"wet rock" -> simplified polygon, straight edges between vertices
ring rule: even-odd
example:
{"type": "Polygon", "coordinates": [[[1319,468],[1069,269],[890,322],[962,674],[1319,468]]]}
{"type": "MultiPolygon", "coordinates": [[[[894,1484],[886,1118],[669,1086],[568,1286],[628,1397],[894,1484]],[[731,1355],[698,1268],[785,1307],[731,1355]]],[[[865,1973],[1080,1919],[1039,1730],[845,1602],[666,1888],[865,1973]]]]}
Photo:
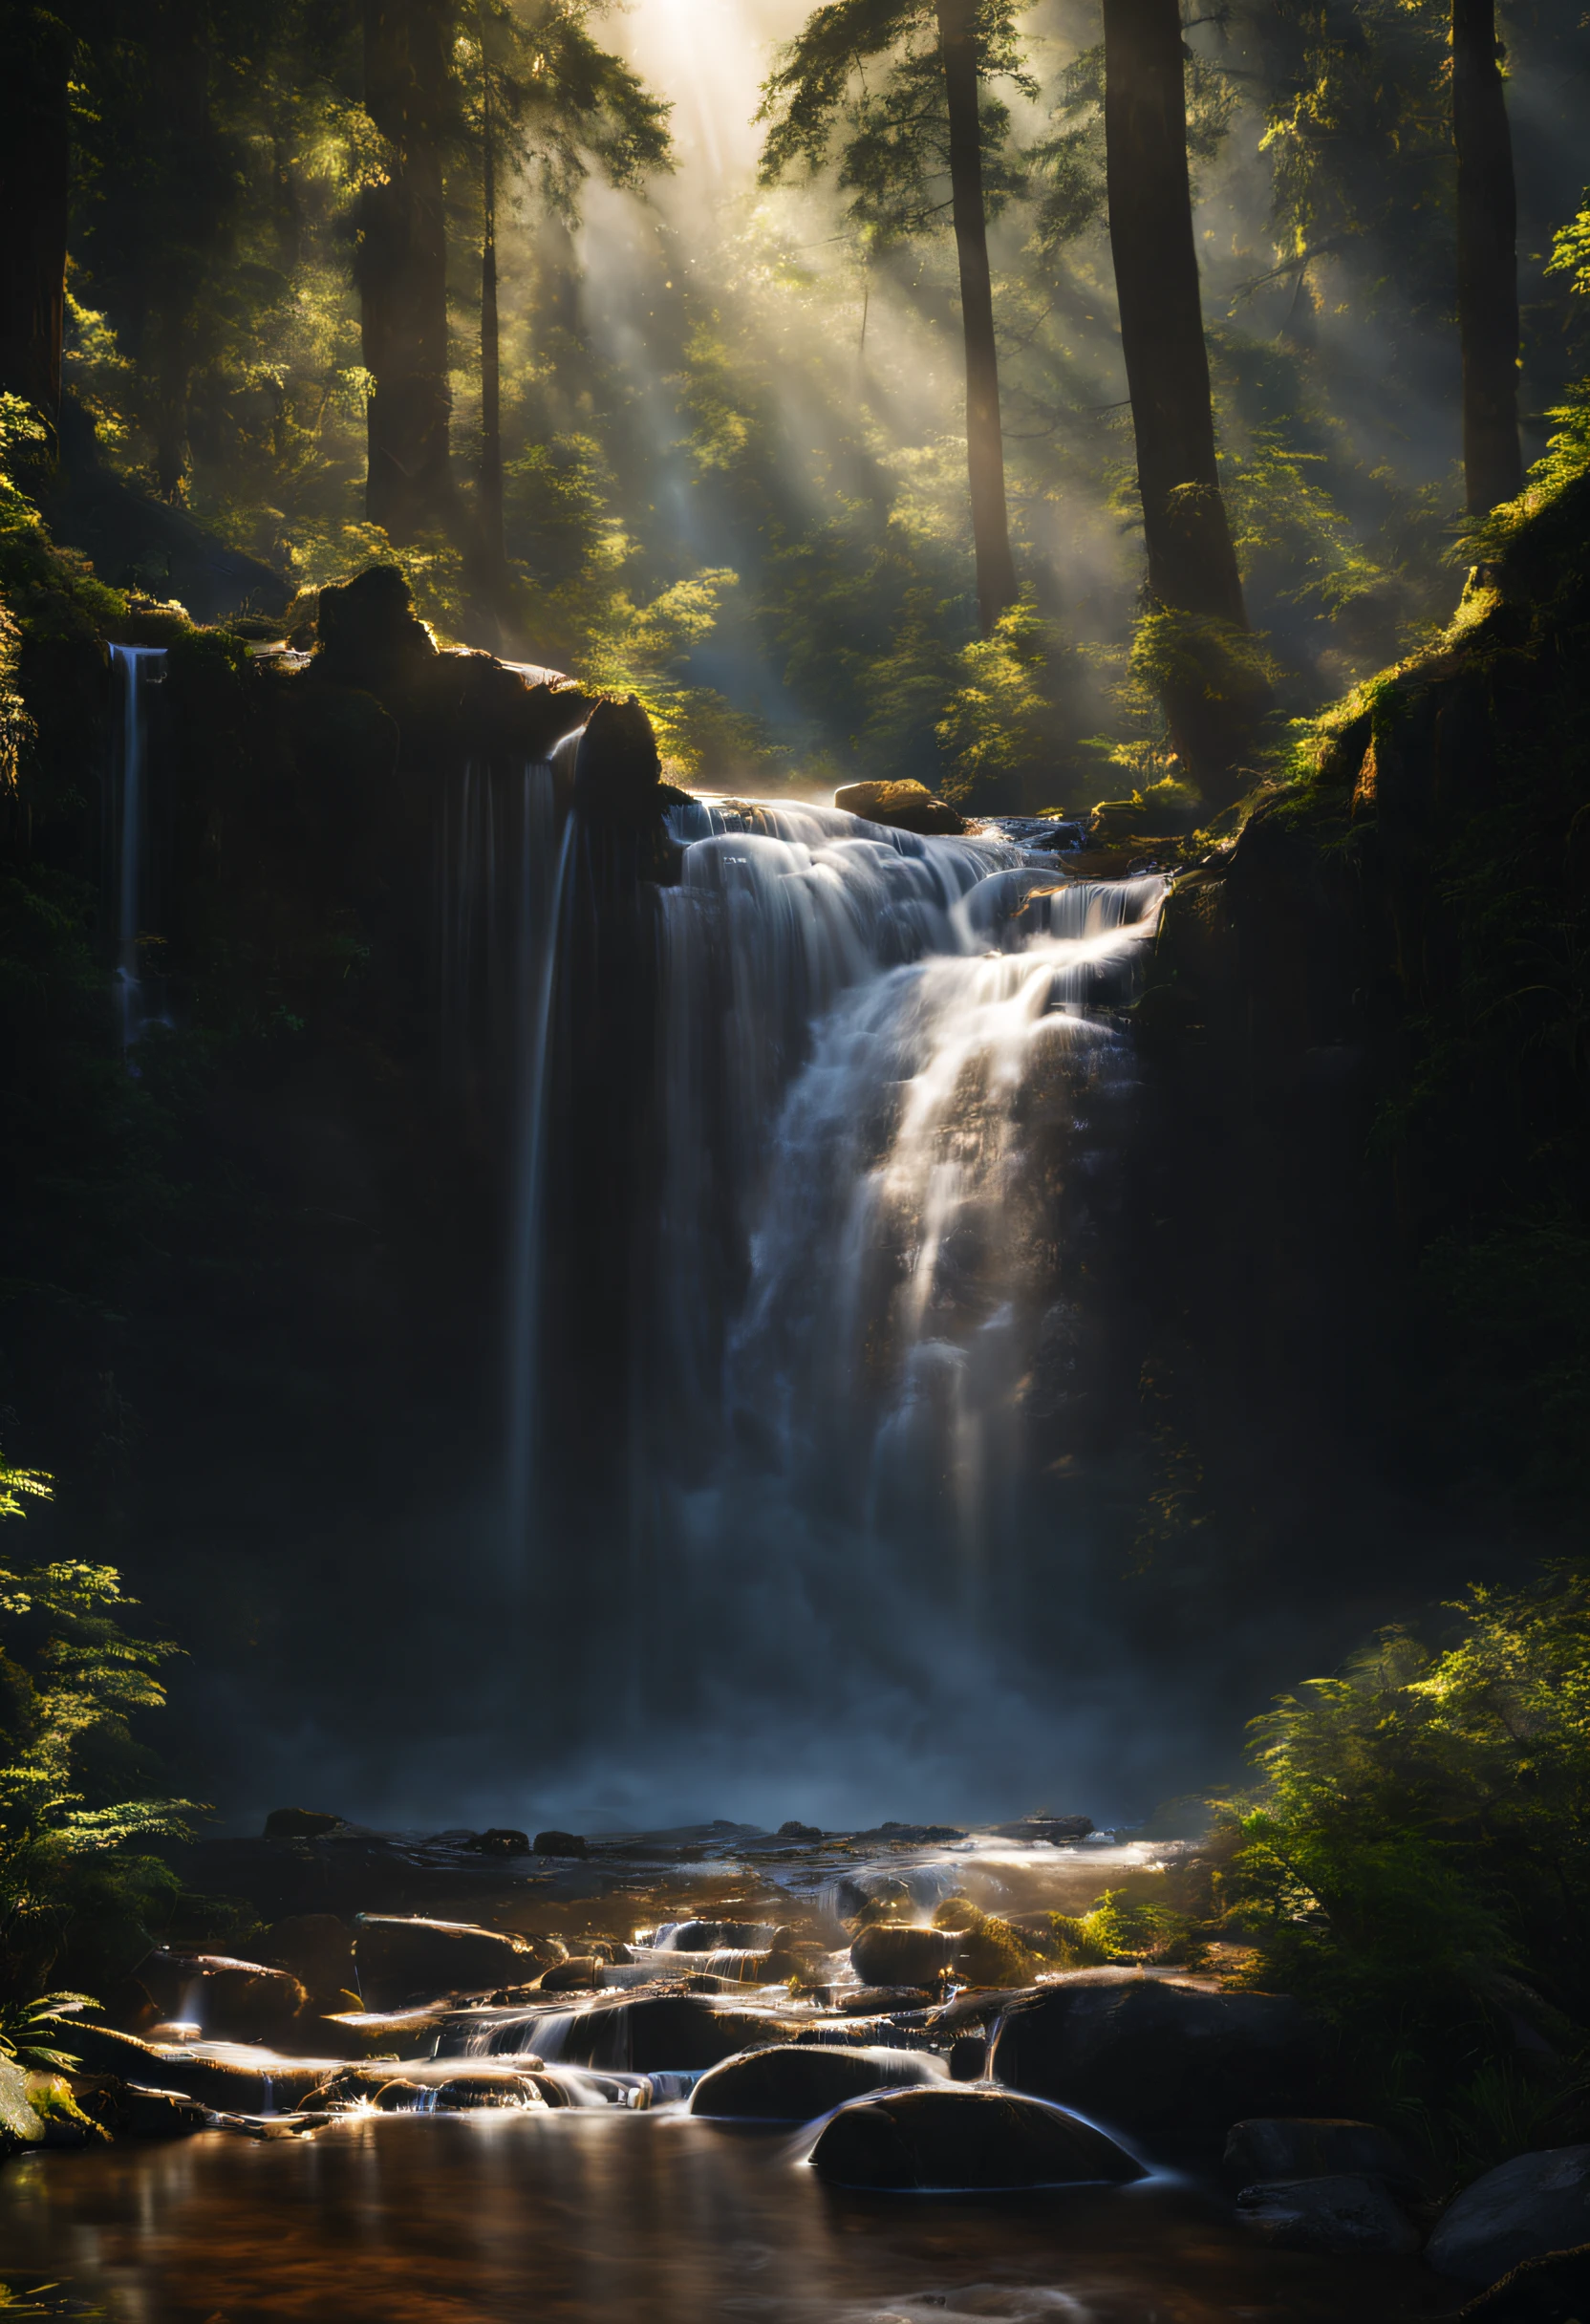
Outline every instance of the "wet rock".
{"type": "Polygon", "coordinates": [[[596,1990],[599,1986],[602,1963],[593,1956],[575,1956],[546,1970],[538,1982],[538,1991],[546,1993],[596,1990]]]}
{"type": "Polygon", "coordinates": [[[697,1919],[673,1926],[669,1949],[683,1953],[706,1954],[725,1950],[754,1950],[786,1947],[792,1939],[792,1931],[785,1926],[725,1920],[712,1921],[697,1919]]]}
{"type": "Polygon", "coordinates": [[[1258,2118],[1236,2122],[1228,2134],[1222,2166],[1229,2182],[1246,2187],[1259,2182],[1334,2177],[1341,2174],[1366,2175],[1395,2182],[1409,2177],[1407,2158],[1392,2135],[1375,2124],[1344,2120],[1314,2118],[1258,2118]]]}
{"type": "Polygon", "coordinates": [[[945,2072],[941,2062],[926,2055],[884,2047],[828,2048],[785,2045],[737,2055],[711,2069],[695,2087],[689,2111],[710,2117],[798,2121],[809,2120],[849,2100],[879,2089],[942,2081],[945,2072]]]}
{"type": "Polygon", "coordinates": [[[834,793],[834,807],[873,823],[926,835],[956,835],[965,832],[969,824],[956,809],[918,782],[870,782],[842,787],[834,793]]]}
{"type": "Polygon", "coordinates": [[[1085,1816],[1062,1817],[1034,1815],[1011,1823],[988,1827],[993,1835],[1030,1844],[1042,1843],[1063,1844],[1082,1840],[1095,1830],[1094,1820],[1085,1816]]]}
{"type": "Polygon", "coordinates": [[[183,2091],[216,2112],[254,2115],[291,2111],[323,2081],[333,2061],[285,2059],[269,2053],[258,2064],[247,2060],[246,2054],[224,2061],[189,2056],[163,2057],[159,2061],[161,2080],[170,2087],[183,2091]]]}
{"type": "Polygon", "coordinates": [[[206,2127],[209,2116],[204,2106],[184,2092],[130,2084],[112,2075],[90,2077],[72,2077],[73,2090],[82,2110],[112,2136],[138,2139],[162,2139],[191,2135],[206,2127]]]}
{"type": "Polygon", "coordinates": [[[417,2110],[425,2098],[424,2087],[420,2083],[399,2078],[380,2084],[369,2094],[368,2102],[380,2112],[404,2112],[417,2110]]]}
{"type": "Polygon", "coordinates": [[[343,2007],[340,1997],[355,1988],[354,1934],[346,1923],[333,1913],[314,1913],[287,1917],[269,1926],[260,1947],[262,1959],[294,1975],[323,2011],[329,2002],[343,2007]]]}
{"type": "Polygon", "coordinates": [[[797,1843],[813,1844],[821,1842],[827,1837],[821,1828],[807,1825],[791,1818],[779,1827],[776,1837],[780,1840],[797,1843]]]}
{"type": "Polygon", "coordinates": [[[1521,2264],[1460,2310],[1454,2324],[1579,2324],[1590,2313],[1590,2243],[1521,2264]]]}
{"type": "Polygon", "coordinates": [[[468,1925],[415,1917],[359,1914],[355,1922],[355,1951],[361,1990],[368,2006],[383,2011],[413,1997],[488,1990],[522,1977],[531,1950],[523,1939],[468,1925]]]}
{"type": "Polygon", "coordinates": [[[531,1841],[525,1833],[509,1828],[494,1827],[479,1833],[462,1844],[473,1852],[493,1857],[508,1857],[531,1854],[531,1841]]]}
{"type": "Polygon", "coordinates": [[[1420,2249],[1420,2233],[1397,2205],[1382,2178],[1341,2173],[1251,2185],[1236,2196],[1237,2215],[1242,2225],[1264,2241],[1278,2248],[1330,2255],[1371,2257],[1407,2257],[1420,2249]]]}
{"type": "Polygon", "coordinates": [[[863,2099],[843,2108],[824,2129],[811,2155],[812,2167],[825,2179],[849,2186],[906,2190],[995,2190],[1106,2181],[1122,2184],[1144,2176],[1141,2166],[1106,2134],[1065,2111],[1010,2092],[941,2086],[863,2099]]]}
{"type": "Polygon", "coordinates": [[[159,2086],[164,2082],[166,2058],[142,2038],[87,2021],[74,2023],[68,2035],[63,2032],[56,2046],[78,2060],[80,2070],[87,2074],[114,2076],[141,2086],[159,2086]]]}
{"type": "Polygon", "coordinates": [[[1244,1992],[1214,1992],[1125,1969],[1076,1971],[1016,2000],[998,2022],[989,2067],[999,2082],[1067,2105],[1178,2152],[1217,2150],[1233,2119],[1297,2112],[1311,2094],[1318,2069],[1318,2034],[1303,2011],[1290,1997],[1244,1992]]]}
{"type": "Polygon", "coordinates": [[[926,1988],[899,1986],[876,1987],[866,1986],[837,1992],[833,2005],[843,2013],[863,2016],[872,2016],[881,2012],[909,2011],[927,2012],[937,1999],[936,1992],[926,1988]]]}
{"type": "Polygon", "coordinates": [[[954,1964],[958,1939],[955,1933],[930,1928],[884,1924],[863,1929],[850,1947],[851,1968],[864,1986],[928,1986],[954,1964]]]}
{"type": "Polygon", "coordinates": [[[587,1854],[587,1843],[584,1837],[556,1830],[548,1830],[536,1835],[532,1844],[535,1855],[571,1859],[584,1859],[587,1854]]]}
{"type": "Polygon", "coordinates": [[[312,2022],[303,2029],[320,2036],[321,2054],[342,2058],[367,2058],[396,2055],[412,2055],[428,2045],[439,2023],[449,2014],[449,2004],[440,2001],[418,2010],[392,2012],[355,2011],[345,2014],[329,2015],[312,2022]]]}
{"type": "Polygon", "coordinates": [[[709,2068],[742,2050],[784,2041],[792,2030],[786,2021],[754,2010],[724,2006],[707,1994],[667,1993],[595,2007],[576,2016],[566,2032],[560,2057],[568,2062],[619,2072],[695,2071],[709,2068]]]}
{"type": "Polygon", "coordinates": [[[1480,2177],[1446,2209],[1429,2239],[1426,2257],[1440,2272],[1470,2282],[1490,2284],[1522,2263],[1590,2242],[1590,2146],[1584,2144],[1521,2155],[1480,2177]]]}
{"type": "Polygon", "coordinates": [[[264,1838],[271,1839],[319,1838],[331,1832],[346,1828],[343,1818],[333,1814],[295,1808],[284,1808],[269,1813],[264,1829],[264,1838]]]}
{"type": "Polygon", "coordinates": [[[546,2104],[536,2081],[530,2075],[500,2076],[463,2075],[452,2078],[436,2087],[434,2105],[438,2112],[462,2111],[484,2108],[506,2108],[525,2109],[546,2104]]]}
{"type": "Polygon", "coordinates": [[[288,2037],[310,1999],[303,1984],[290,1971],[261,1964],[220,1956],[157,1952],[140,1964],[140,1977],[161,2006],[173,2015],[196,2020],[209,2038],[248,2042],[273,2042],[288,2037]]]}

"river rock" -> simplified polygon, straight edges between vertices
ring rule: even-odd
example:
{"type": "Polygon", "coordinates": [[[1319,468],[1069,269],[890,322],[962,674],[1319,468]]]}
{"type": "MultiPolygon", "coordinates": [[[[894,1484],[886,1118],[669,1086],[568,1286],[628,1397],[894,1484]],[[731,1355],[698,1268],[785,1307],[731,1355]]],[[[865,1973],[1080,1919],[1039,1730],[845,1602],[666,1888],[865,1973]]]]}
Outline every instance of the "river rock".
{"type": "Polygon", "coordinates": [[[965,817],[917,781],[905,780],[891,782],[869,782],[841,787],[834,793],[834,807],[873,823],[926,835],[957,835],[969,828],[965,817]]]}
{"type": "Polygon", "coordinates": [[[728,1949],[754,1950],[786,1947],[792,1941],[792,1932],[786,1926],[735,1921],[694,1920],[674,1925],[669,1948],[677,1952],[708,1953],[728,1949]]]}
{"type": "Polygon", "coordinates": [[[1421,2235],[1392,2198],[1382,2178],[1342,2173],[1251,2185],[1236,2197],[1240,2224],[1269,2243],[1279,2248],[1330,2255],[1375,2257],[1408,2256],[1419,2249],[1421,2235]]]}
{"type": "Polygon", "coordinates": [[[197,2022],[207,2038],[249,2042],[276,2042],[288,2037],[310,1999],[298,1978],[285,1969],[223,1956],[186,1954],[160,1951],[148,1955],[139,1967],[139,1977],[167,2014],[197,2022]]]}
{"type": "Polygon", "coordinates": [[[537,1990],[542,1993],[596,1990],[599,1986],[602,1964],[595,1956],[574,1956],[547,1969],[538,1981],[537,1990]]]}
{"type": "Polygon", "coordinates": [[[1129,1969],[1076,1971],[1016,2000],[999,2021],[991,2048],[990,2073],[1008,2086],[1066,2104],[1139,2137],[1183,2151],[1214,2147],[1234,2119],[1294,2111],[1311,2093],[1318,2067],[1318,2034],[1303,2011],[1288,1996],[1211,1991],[1129,1969]]]}
{"type": "Polygon", "coordinates": [[[1454,2324],[1580,2324],[1590,2313],[1590,2243],[1521,2264],[1460,2310],[1454,2324]]]}
{"type": "Polygon", "coordinates": [[[1064,1844],[1083,1840],[1095,1830],[1093,1820],[1085,1816],[1058,1817],[1036,1814],[1011,1823],[989,1827],[992,1835],[1028,1844],[1049,1843],[1064,1844]]]}
{"type": "Polygon", "coordinates": [[[265,1839],[314,1839],[347,1827],[341,1816],[293,1807],[279,1809],[268,1815],[264,1829],[265,1839]]]}
{"type": "Polygon", "coordinates": [[[599,700],[587,721],[578,745],[574,775],[574,799],[581,816],[617,824],[641,824],[658,815],[660,805],[661,762],[655,732],[644,707],[633,696],[622,701],[599,700]]]}
{"type": "Polygon", "coordinates": [[[1522,2263],[1590,2242],[1590,2145],[1583,2144],[1521,2155],[1480,2177],[1447,2207],[1430,2237],[1426,2256],[1444,2274],[1473,2283],[1491,2283],[1522,2263]]]}
{"type": "Polygon", "coordinates": [[[437,2085],[434,2102],[436,2110],[442,2112],[490,2108],[529,2108],[546,2104],[536,2080],[528,2075],[489,2077],[462,2075],[437,2085]]]}
{"type": "Polygon", "coordinates": [[[522,1979],[533,1957],[524,1939],[468,1925],[414,1917],[358,1914],[355,1924],[355,1951],[361,1991],[368,2006],[382,2011],[408,2000],[454,1992],[487,1990],[522,1979]]]}
{"type": "Polygon", "coordinates": [[[437,648],[426,626],[413,613],[410,585],[396,566],[371,566],[345,584],[321,588],[316,619],[318,645],[310,669],[315,679],[383,696],[412,684],[436,657],[437,648]]]}
{"type": "Polygon", "coordinates": [[[536,1835],[532,1843],[533,1853],[540,1856],[571,1859],[584,1859],[587,1854],[587,1843],[584,1837],[556,1830],[547,1830],[536,1835]]]}
{"type": "Polygon", "coordinates": [[[1144,2176],[1141,2166],[1102,2131],[1061,2109],[1009,2092],[940,2086],[863,2098],[844,2107],[826,2126],[811,2155],[812,2167],[825,2179],[854,2187],[924,2191],[992,2190],[1106,2181],[1124,2183],[1144,2176]]]}
{"type": "Polygon", "coordinates": [[[127,2083],[116,2076],[104,2075],[89,2077],[71,2077],[74,2093],[84,2113],[113,2136],[139,2139],[161,2139],[191,2135],[205,2128],[209,2118],[205,2107],[184,2092],[127,2083]]]}
{"type": "Polygon", "coordinates": [[[493,1827],[474,1835],[462,1844],[470,1851],[492,1857],[506,1857],[527,1855],[533,1851],[528,1835],[512,1828],[493,1827]]]}
{"type": "Polygon", "coordinates": [[[711,2117],[799,2121],[809,2120],[849,2100],[878,2089],[924,2084],[944,2079],[943,2063],[926,2055],[884,2047],[846,2049],[785,2045],[737,2055],[711,2069],[695,2087],[689,2111],[711,2117]]]}
{"type": "Polygon", "coordinates": [[[792,2030],[786,2021],[754,2010],[723,2005],[709,1995],[671,1992],[597,2006],[574,2017],[566,2033],[559,2057],[566,2062],[620,2072],[698,2071],[714,2066],[741,2051],[784,2041],[792,2030]]]}
{"type": "Polygon", "coordinates": [[[956,1933],[917,1926],[882,1924],[863,1929],[851,1944],[850,1956],[852,1969],[864,1987],[927,1987],[953,1965],[960,1939],[956,1933]]]}
{"type": "Polygon", "coordinates": [[[1228,2182],[1246,2187],[1261,2182],[1363,2175],[1396,2181],[1409,2178],[1407,2159],[1392,2135],[1375,2124],[1346,2120],[1312,2118],[1257,2118],[1236,2122],[1228,2134],[1222,2166],[1228,2182]]]}
{"type": "Polygon", "coordinates": [[[789,1819],[780,1826],[776,1836],[779,1840],[794,1843],[813,1844],[821,1842],[827,1837],[821,1828],[802,1823],[796,1819],[789,1819]]]}

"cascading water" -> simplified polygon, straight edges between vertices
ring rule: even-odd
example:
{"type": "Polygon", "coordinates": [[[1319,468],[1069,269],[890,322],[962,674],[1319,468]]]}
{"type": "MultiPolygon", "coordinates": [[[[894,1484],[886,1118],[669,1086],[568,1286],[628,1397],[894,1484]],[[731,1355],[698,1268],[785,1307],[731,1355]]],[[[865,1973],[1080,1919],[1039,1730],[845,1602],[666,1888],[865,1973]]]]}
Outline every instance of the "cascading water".
{"type": "Polygon", "coordinates": [[[149,866],[150,807],[147,688],[163,680],[166,650],[113,645],[109,650],[119,692],[121,715],[107,849],[117,950],[117,991],[123,1050],[133,1047],[149,1019],[140,952],[149,866]]]}
{"type": "Polygon", "coordinates": [[[552,762],[531,762],[506,774],[472,763],[462,768],[443,799],[439,852],[439,919],[444,1054],[460,1097],[489,1140],[505,1120],[509,1159],[506,1252],[502,1328],[505,1353],[502,1507],[504,1578],[513,1586],[525,1579],[525,1548],[532,1524],[539,1416],[537,1375],[541,1350],[547,1123],[553,1004],[574,830],[573,818],[558,815],[552,762]]]}
{"type": "MultiPolygon", "coordinates": [[[[627,1441],[629,1543],[603,1562],[599,1623],[610,1683],[602,1713],[646,1746],[639,1786],[715,1755],[749,1799],[764,1796],[767,1767],[799,1756],[806,1800],[820,1799],[834,1755],[876,1760],[878,1789],[913,1763],[939,1801],[976,1787],[967,1754],[987,1690],[1000,1688],[1007,1756],[1054,1746],[1056,1711],[1020,1708],[1024,1646],[1041,1569],[1049,1600],[1060,1564],[1075,1644],[1085,1626],[1086,1554],[1033,1461],[1063,1471],[1085,1437],[1093,1397],[1088,1296],[1120,1115],[1132,1090],[1131,1054],[1112,1012],[1128,999],[1164,892],[1159,878],[1093,885],[1059,877],[998,836],[922,840],[826,808],[702,801],[670,811],[683,855],[678,883],[658,893],[659,1015],[655,1100],[660,1125],[655,1229],[639,1295],[627,1441]]],[[[593,1783],[613,1761],[581,1754],[593,1783]]]]}

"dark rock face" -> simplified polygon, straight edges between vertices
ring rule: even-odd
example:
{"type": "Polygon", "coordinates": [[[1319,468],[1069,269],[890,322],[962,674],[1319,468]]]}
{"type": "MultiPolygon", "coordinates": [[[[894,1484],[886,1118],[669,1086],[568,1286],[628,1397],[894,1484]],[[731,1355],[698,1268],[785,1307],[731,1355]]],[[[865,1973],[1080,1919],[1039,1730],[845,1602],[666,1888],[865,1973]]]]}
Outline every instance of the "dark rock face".
{"type": "Polygon", "coordinates": [[[1280,2113],[1308,2099],[1317,2069],[1317,2038],[1305,2012],[1287,1996],[1211,1992],[1131,1970],[1082,1970],[1016,2002],[1000,2020],[992,2044],[990,2070],[998,2081],[1069,2105],[1174,2151],[1206,2150],[1222,2138],[1234,2118],[1280,2113]]]}
{"type": "Polygon", "coordinates": [[[947,803],[913,780],[883,783],[866,783],[842,787],[834,793],[834,807],[870,822],[925,835],[959,835],[969,828],[965,818],[947,803]]]}
{"type": "Polygon", "coordinates": [[[763,1950],[781,1947],[790,1942],[791,1932],[786,1926],[761,1923],[698,1920],[676,1925],[671,1947],[678,1952],[709,1953],[725,1949],[763,1950]]]}
{"type": "Polygon", "coordinates": [[[247,2042],[271,2042],[288,2036],[310,1999],[300,1981],[285,1969],[219,1956],[162,1953],[151,1953],[140,1966],[140,1978],[168,2016],[181,2012],[193,2015],[209,2037],[247,2042]]]}
{"type": "Polygon", "coordinates": [[[995,1836],[1031,1843],[1048,1842],[1058,1844],[1080,1840],[1095,1830],[1091,1818],[1084,1816],[1062,1817],[1034,1815],[1011,1823],[989,1827],[995,1836]]]}
{"type": "Polygon", "coordinates": [[[478,1834],[462,1844],[473,1852],[493,1857],[506,1857],[526,1855],[532,1852],[531,1840],[525,1833],[509,1828],[493,1827],[478,1834]]]}
{"type": "Polygon", "coordinates": [[[936,2060],[912,2052],[880,2048],[839,2049],[786,2045],[732,2057],[707,2073],[692,2094],[690,2112],[710,2117],[795,2121],[809,2120],[849,2100],[881,2088],[925,2084],[942,2079],[943,2070],[936,2060]]]}
{"type": "Polygon", "coordinates": [[[1474,2283],[1489,2283],[1525,2263],[1590,2242],[1590,2144],[1522,2155],[1487,2173],[1463,2191],[1446,2210],[1430,2237],[1427,2255],[1431,2265],[1445,2274],[1474,2283]]]}
{"type": "Polygon", "coordinates": [[[1237,2196],[1238,2216],[1243,2226],[1276,2248],[1344,2256],[1408,2257],[1420,2249],[1420,2233],[1394,2201],[1381,2179],[1363,2175],[1335,2174],[1252,2185],[1237,2196]]]}
{"type": "Polygon", "coordinates": [[[777,1838],[793,1842],[813,1844],[821,1841],[826,1836],[821,1828],[805,1824],[795,1819],[790,1819],[779,1827],[777,1838]]]}
{"type": "Polygon", "coordinates": [[[362,1992],[369,2007],[386,2010],[412,1996],[433,1997],[446,1992],[488,1990],[523,1976],[531,1954],[523,1940],[472,1926],[416,1918],[359,1914],[355,1924],[355,1954],[362,1992]]]}
{"type": "Polygon", "coordinates": [[[1590,2248],[1589,2244],[1522,2264],[1462,2309],[1454,2324],[1578,2324],[1590,2311],[1590,2248]]]}
{"type": "Polygon", "coordinates": [[[286,1807],[268,1814],[263,1837],[270,1839],[317,1838],[344,1827],[344,1818],[333,1814],[286,1807]]]}
{"type": "Polygon", "coordinates": [[[1228,2181],[1247,2188],[1257,2182],[1329,2177],[1343,2173],[1397,2180],[1407,2177],[1408,2161],[1394,2137],[1375,2124],[1351,2120],[1315,2118],[1261,2118],[1236,2122],[1227,2138],[1222,2168],[1228,2181]]]}
{"type": "Polygon", "coordinates": [[[577,2016],[566,2034],[560,2056],[567,2062],[623,2072],[698,2071],[717,2065],[743,2050],[784,2041],[791,2030],[784,2020],[752,2010],[722,2006],[704,1994],[664,1994],[596,2007],[577,2016]]]}
{"type": "Polygon", "coordinates": [[[548,1969],[539,1979],[539,1992],[548,1993],[595,1990],[600,1984],[601,1962],[593,1956],[572,1956],[569,1960],[548,1969]]]}
{"type": "Polygon", "coordinates": [[[536,1835],[531,1846],[535,1854],[557,1858],[583,1859],[587,1853],[587,1843],[583,1837],[557,1830],[548,1830],[536,1835]]]}
{"type": "Polygon", "coordinates": [[[661,762],[654,731],[644,708],[633,697],[624,702],[603,700],[592,710],[582,734],[575,765],[574,795],[577,809],[583,816],[625,826],[654,822],[658,812],[661,762]]]}
{"type": "Polygon", "coordinates": [[[953,1964],[959,1941],[957,1934],[922,1927],[881,1925],[862,1930],[850,1947],[851,1966],[864,1986],[926,1986],[953,1964]]]}
{"type": "Polygon", "coordinates": [[[1103,2132],[1061,2110],[1004,2092],[940,2087],[863,2099],[843,2109],[824,2129],[810,2159],[818,2175],[842,2185],[899,2190],[992,2190],[1106,2181],[1123,2184],[1142,2176],[1141,2166],[1103,2132]]]}

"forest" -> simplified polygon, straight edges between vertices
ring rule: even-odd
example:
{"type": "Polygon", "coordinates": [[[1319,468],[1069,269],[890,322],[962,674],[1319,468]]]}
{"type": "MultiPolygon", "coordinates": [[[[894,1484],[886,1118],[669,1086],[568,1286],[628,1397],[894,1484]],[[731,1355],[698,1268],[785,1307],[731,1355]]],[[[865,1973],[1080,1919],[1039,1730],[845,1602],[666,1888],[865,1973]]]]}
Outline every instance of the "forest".
{"type": "Polygon", "coordinates": [[[778,2260],[770,2317],[1186,2315],[1568,2320],[1590,2284],[1590,19],[1556,0],[0,0],[0,2297],[26,2314],[506,2318],[533,2270],[582,2317],[632,2301],[692,2319],[735,2299],[741,2250],[778,2260]],[[808,2124],[820,2215],[759,2143],[553,2147],[562,2108],[808,2124]],[[274,2176],[245,2199],[224,2160],[157,2184],[158,2141],[253,2139],[274,2176]],[[936,2199],[887,2250],[834,2209],[905,2188],[936,2199]],[[335,2223],[378,2148],[379,2219],[359,2275],[335,2223]],[[285,2199],[308,2222],[299,2280],[252,2219],[285,2199]],[[519,2143],[442,2145],[427,2118],[483,2110],[519,2143]],[[621,2224],[602,2286],[579,2254],[610,2200],[621,2224]],[[525,2225],[505,2190],[546,2182],[564,2207],[525,2225]],[[699,2171],[733,2236],[687,2227],[699,2171]]]}

